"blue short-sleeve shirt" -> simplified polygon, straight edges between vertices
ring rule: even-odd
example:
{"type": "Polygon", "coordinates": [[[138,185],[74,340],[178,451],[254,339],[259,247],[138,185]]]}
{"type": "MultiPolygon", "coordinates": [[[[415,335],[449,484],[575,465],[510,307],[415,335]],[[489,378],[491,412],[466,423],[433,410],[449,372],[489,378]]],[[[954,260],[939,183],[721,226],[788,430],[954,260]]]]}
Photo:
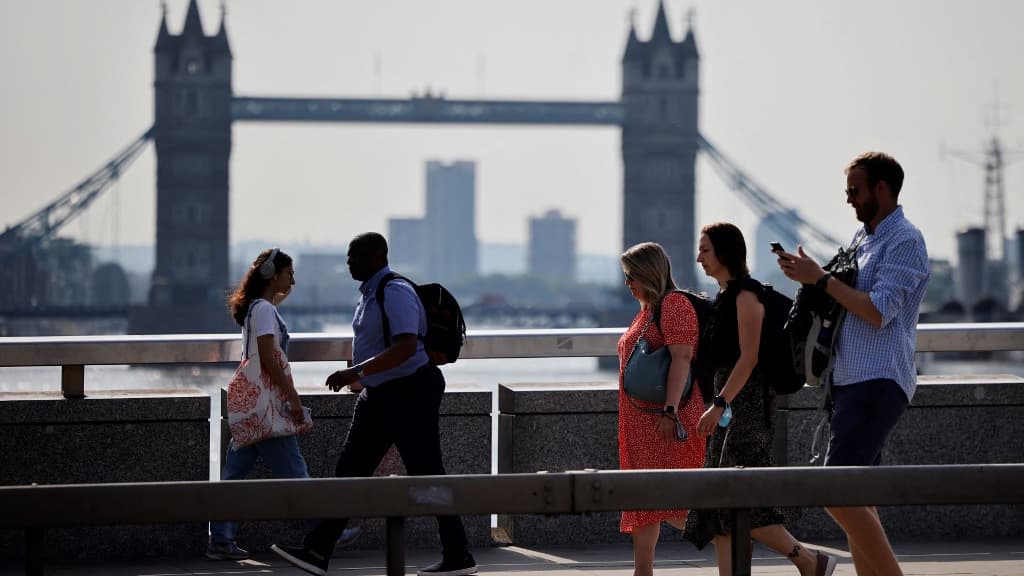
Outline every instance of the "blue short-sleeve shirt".
{"type": "MultiPolygon", "coordinates": [[[[376,298],[377,288],[383,276],[392,272],[386,265],[360,286],[360,299],[355,310],[352,325],[354,334],[353,347],[353,360],[357,365],[383,352],[389,346],[384,334],[380,306],[376,298]]],[[[407,334],[426,335],[426,316],[421,303],[412,286],[402,279],[394,279],[387,284],[384,290],[384,306],[389,320],[391,342],[398,335],[407,334]]],[[[362,386],[373,387],[388,381],[413,374],[429,361],[422,339],[418,337],[416,352],[400,365],[390,370],[365,376],[361,380],[362,386]]]]}

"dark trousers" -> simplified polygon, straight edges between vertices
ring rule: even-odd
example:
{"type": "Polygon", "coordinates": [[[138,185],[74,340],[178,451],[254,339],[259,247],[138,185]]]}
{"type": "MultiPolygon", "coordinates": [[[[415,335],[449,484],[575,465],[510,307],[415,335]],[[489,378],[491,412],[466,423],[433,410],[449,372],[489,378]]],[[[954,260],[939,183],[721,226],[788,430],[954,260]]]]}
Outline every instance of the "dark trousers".
{"type": "MultiPolygon", "coordinates": [[[[334,472],[337,477],[370,477],[393,444],[396,447],[408,473],[413,476],[445,474],[439,435],[439,407],[445,388],[444,376],[436,366],[428,364],[412,375],[384,383],[377,387],[365,389],[356,402],[351,424],[334,472]]],[[[444,557],[458,560],[467,552],[467,540],[461,519],[457,516],[442,516],[437,519],[444,557]]],[[[347,524],[347,519],[323,520],[305,539],[305,546],[328,557],[347,524]]]]}
{"type": "Polygon", "coordinates": [[[890,379],[874,379],[850,385],[832,387],[833,411],[830,424],[830,437],[825,460],[825,466],[880,466],[883,446],[908,406],[907,397],[898,383],[890,379]]]}

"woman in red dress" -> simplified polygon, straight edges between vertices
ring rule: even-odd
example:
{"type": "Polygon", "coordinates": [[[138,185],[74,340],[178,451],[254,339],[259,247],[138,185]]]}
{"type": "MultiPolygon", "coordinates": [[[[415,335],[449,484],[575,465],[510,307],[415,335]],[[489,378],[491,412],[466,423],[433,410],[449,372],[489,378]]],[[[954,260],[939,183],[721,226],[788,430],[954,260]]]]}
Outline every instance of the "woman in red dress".
{"type": "MultiPolygon", "coordinates": [[[[617,344],[620,362],[618,443],[621,470],[701,468],[704,464],[705,442],[696,435],[696,427],[705,406],[696,385],[687,398],[683,395],[692,356],[695,352],[699,331],[696,313],[686,296],[677,292],[668,256],[661,245],[647,242],[630,247],[620,258],[627,287],[641,305],[640,310],[617,344]],[[666,397],[663,402],[650,403],[628,397],[623,389],[623,370],[635,345],[642,333],[652,350],[667,346],[671,357],[666,389],[666,397]],[[682,423],[687,440],[678,440],[677,423],[682,423]],[[654,309],[661,306],[660,322],[654,322],[654,309]]],[[[652,576],[654,555],[662,520],[681,530],[685,524],[687,509],[623,511],[619,530],[632,535],[634,554],[634,576],[652,576]]]]}

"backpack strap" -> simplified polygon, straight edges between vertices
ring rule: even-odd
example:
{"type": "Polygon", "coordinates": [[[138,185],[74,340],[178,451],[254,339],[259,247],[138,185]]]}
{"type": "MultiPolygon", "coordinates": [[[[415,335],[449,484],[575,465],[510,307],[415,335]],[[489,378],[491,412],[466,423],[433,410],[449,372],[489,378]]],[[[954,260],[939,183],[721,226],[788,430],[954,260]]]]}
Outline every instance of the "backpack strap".
{"type": "Polygon", "coordinates": [[[389,272],[383,276],[379,282],[375,292],[375,298],[381,314],[382,329],[385,340],[386,346],[391,346],[390,325],[389,319],[384,306],[385,290],[387,284],[399,276],[393,272],[389,272]]]}
{"type": "Polygon", "coordinates": [[[261,299],[255,299],[249,303],[246,317],[244,321],[245,335],[243,343],[243,352],[242,359],[243,361],[249,357],[249,342],[251,335],[252,328],[251,327],[251,317],[255,304],[261,299]]]}
{"type": "MultiPolygon", "coordinates": [[[[398,279],[405,281],[413,288],[415,295],[415,290],[416,284],[406,277],[400,274],[394,272],[390,272],[382,277],[376,289],[375,298],[380,309],[383,330],[386,346],[391,346],[390,324],[384,304],[385,298],[385,289],[387,284],[393,280],[398,279]]],[[[424,336],[417,333],[417,338],[423,340],[424,336]]]]}

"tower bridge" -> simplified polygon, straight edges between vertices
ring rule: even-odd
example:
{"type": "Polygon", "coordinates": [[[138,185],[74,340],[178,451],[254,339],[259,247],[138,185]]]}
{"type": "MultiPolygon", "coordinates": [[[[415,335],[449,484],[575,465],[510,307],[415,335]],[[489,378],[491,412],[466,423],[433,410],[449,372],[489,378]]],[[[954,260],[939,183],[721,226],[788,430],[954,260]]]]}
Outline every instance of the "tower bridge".
{"type": "MultiPolygon", "coordinates": [[[[234,329],[223,312],[223,295],[229,284],[229,167],[234,122],[310,122],[598,126],[619,127],[621,136],[623,218],[622,233],[624,248],[643,241],[659,241],[677,264],[677,278],[684,286],[697,286],[693,260],[696,225],[695,161],[701,150],[743,201],[761,216],[786,211],[786,207],[744,173],[698,131],[700,57],[693,29],[690,25],[680,41],[673,35],[661,0],[650,37],[642,41],[631,23],[621,61],[622,72],[621,95],[618,101],[467,100],[428,96],[407,99],[291,98],[234,95],[232,79],[233,57],[223,15],[216,34],[206,36],[196,0],[190,0],[181,34],[170,34],[164,12],[154,48],[154,125],[125,153],[99,170],[115,178],[135,158],[138,143],[153,139],[157,155],[157,195],[156,260],[147,307],[131,314],[130,329],[133,333],[218,331],[234,329]]],[[[0,253],[12,252],[52,235],[60,226],[87,207],[112,179],[91,177],[40,212],[0,235],[0,253]],[[58,218],[51,206],[61,204],[64,214],[58,218]]],[[[830,249],[841,243],[791,211],[789,217],[771,220],[780,224],[779,237],[792,246],[801,240],[828,244],[830,249]]],[[[0,305],[8,307],[26,304],[7,297],[0,305]]]]}

